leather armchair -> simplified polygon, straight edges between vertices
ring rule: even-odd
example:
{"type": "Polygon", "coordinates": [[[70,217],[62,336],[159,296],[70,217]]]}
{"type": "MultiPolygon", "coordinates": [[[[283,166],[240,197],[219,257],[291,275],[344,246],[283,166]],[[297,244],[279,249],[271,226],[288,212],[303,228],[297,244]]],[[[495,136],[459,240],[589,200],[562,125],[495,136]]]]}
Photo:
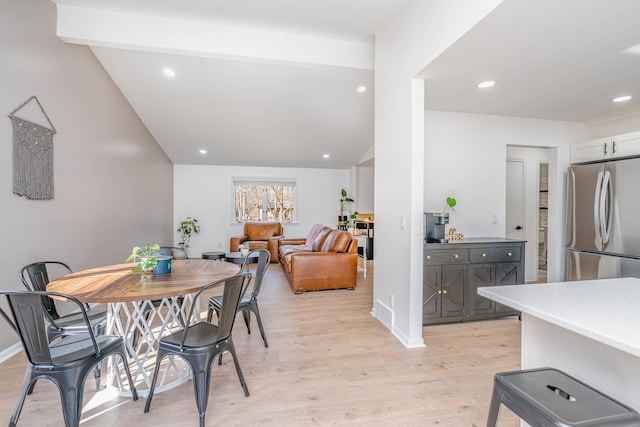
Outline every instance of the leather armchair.
{"type": "Polygon", "coordinates": [[[278,255],[279,239],[284,238],[282,223],[274,222],[246,222],[244,225],[244,234],[240,236],[235,236],[230,238],[230,251],[235,252],[239,251],[239,245],[243,243],[249,243],[249,250],[266,249],[271,253],[271,262],[278,263],[278,255]]]}

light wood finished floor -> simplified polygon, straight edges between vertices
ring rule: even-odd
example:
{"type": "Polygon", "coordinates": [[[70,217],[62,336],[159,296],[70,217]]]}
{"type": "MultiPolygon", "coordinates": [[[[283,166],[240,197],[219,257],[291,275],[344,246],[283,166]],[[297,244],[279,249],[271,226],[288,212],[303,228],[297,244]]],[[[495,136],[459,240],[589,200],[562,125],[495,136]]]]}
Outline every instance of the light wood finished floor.
{"type": "MultiPolygon", "coordinates": [[[[516,317],[461,324],[431,326],[422,328],[427,348],[407,349],[381,324],[371,315],[373,266],[371,260],[367,280],[360,279],[355,291],[343,290],[316,292],[293,295],[278,265],[271,265],[263,283],[260,305],[270,347],[265,349],[253,318],[251,335],[247,334],[241,315],[236,320],[234,339],[240,361],[251,395],[245,399],[229,355],[225,355],[222,366],[215,365],[206,419],[207,426],[453,426],[485,426],[494,372],[518,369],[520,357],[520,323],[516,317]]],[[[144,397],[137,401],[113,396],[108,389],[97,393],[92,376],[86,383],[82,426],[198,426],[198,419],[191,382],[155,396],[149,414],[143,414],[144,397]]],[[[39,381],[33,394],[27,398],[18,426],[63,426],[63,419],[56,387],[50,381],[39,381]]],[[[21,353],[0,365],[0,424],[8,423],[24,373],[25,359],[21,353]]],[[[520,422],[507,410],[502,410],[500,426],[517,426],[520,422]]]]}

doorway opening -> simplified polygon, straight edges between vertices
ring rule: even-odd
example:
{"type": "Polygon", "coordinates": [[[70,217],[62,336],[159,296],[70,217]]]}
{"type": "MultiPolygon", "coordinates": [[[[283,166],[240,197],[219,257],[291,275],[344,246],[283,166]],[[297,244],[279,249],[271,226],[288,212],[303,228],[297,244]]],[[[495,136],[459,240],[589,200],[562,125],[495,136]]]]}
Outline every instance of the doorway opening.
{"type": "Polygon", "coordinates": [[[549,173],[553,152],[553,148],[507,145],[506,199],[505,236],[525,241],[525,283],[547,282],[548,273],[548,245],[549,241],[548,226],[549,210],[554,210],[549,193],[554,194],[549,185],[549,173]]]}
{"type": "Polygon", "coordinates": [[[539,197],[538,202],[538,281],[546,281],[547,275],[548,238],[548,187],[549,167],[548,163],[539,163],[538,178],[539,197]]]}

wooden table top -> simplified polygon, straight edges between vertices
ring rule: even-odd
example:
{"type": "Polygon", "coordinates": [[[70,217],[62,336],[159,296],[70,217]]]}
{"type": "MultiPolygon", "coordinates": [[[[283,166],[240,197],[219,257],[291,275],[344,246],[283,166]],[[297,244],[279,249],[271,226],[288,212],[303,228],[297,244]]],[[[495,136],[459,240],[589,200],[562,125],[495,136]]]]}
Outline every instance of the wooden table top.
{"type": "Polygon", "coordinates": [[[198,291],[201,287],[213,281],[229,277],[239,273],[240,267],[231,263],[201,259],[188,259],[186,260],[173,260],[171,273],[160,275],[149,275],[144,280],[141,273],[130,271],[136,263],[121,264],[90,269],[66,275],[48,284],[47,290],[71,295],[83,302],[92,303],[106,303],[161,299],[167,297],[183,295],[198,291]]]}

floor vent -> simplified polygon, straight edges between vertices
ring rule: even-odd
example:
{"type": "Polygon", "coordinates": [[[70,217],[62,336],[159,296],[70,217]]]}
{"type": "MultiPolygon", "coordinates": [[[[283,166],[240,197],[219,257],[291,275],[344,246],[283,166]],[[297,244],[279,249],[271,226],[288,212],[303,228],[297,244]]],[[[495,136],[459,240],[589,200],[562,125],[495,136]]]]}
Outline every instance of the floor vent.
{"type": "Polygon", "coordinates": [[[376,310],[375,315],[378,319],[380,321],[390,330],[392,330],[393,324],[393,311],[388,307],[384,304],[376,300],[376,310]]]}

